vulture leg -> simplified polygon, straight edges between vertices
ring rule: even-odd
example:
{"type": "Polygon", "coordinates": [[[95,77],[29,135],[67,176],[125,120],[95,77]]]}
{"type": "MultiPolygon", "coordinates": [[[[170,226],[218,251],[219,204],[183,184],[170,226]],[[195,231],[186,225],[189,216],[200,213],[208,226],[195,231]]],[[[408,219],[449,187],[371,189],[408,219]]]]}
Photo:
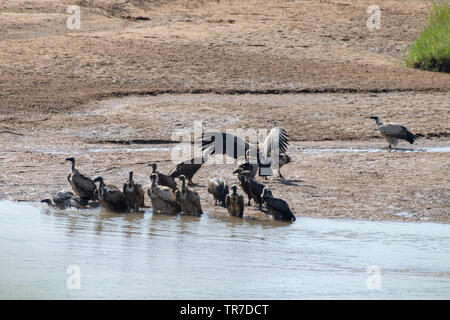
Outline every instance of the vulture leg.
{"type": "Polygon", "coordinates": [[[286,180],[282,174],[281,173],[279,168],[278,170],[279,178],[283,180],[286,180]]]}

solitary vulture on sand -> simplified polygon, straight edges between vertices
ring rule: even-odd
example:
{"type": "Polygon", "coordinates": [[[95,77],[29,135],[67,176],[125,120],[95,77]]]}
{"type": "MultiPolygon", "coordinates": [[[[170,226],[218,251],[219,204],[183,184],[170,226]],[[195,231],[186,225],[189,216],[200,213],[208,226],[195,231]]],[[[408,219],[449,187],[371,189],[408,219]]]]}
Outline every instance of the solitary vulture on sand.
{"type": "Polygon", "coordinates": [[[234,185],[231,188],[232,192],[230,196],[230,194],[226,195],[225,202],[226,207],[228,212],[230,216],[240,217],[242,218],[243,217],[244,207],[244,196],[237,194],[237,187],[238,186],[234,185]]]}
{"type": "Polygon", "coordinates": [[[242,169],[236,169],[238,170],[234,171],[238,173],[238,179],[240,180],[242,188],[243,188],[244,192],[246,192],[249,198],[248,205],[250,205],[250,200],[252,199],[259,205],[259,209],[261,210],[263,201],[262,198],[262,193],[265,186],[265,185],[258,182],[250,177],[251,176],[249,171],[242,171],[242,169]]]}
{"type": "Polygon", "coordinates": [[[385,124],[381,121],[379,116],[371,116],[370,119],[376,120],[376,124],[382,136],[387,140],[389,144],[388,149],[391,149],[393,145],[394,147],[398,144],[398,140],[406,140],[412,145],[417,137],[408,130],[408,129],[403,126],[397,124],[393,124],[389,123],[385,124]]]}
{"type": "Polygon", "coordinates": [[[177,184],[174,179],[173,177],[163,174],[157,171],[157,164],[155,163],[149,163],[149,167],[150,165],[152,168],[152,173],[154,173],[158,174],[158,184],[162,186],[166,186],[170,188],[175,191],[177,188],[177,184]]]}
{"type": "Polygon", "coordinates": [[[139,184],[135,184],[133,178],[133,171],[129,171],[129,178],[127,182],[123,185],[123,192],[126,198],[127,198],[128,204],[130,210],[134,210],[134,212],[138,212],[139,208],[143,208],[145,206],[144,203],[144,192],[141,185],[139,184]]]}
{"type": "Polygon", "coordinates": [[[46,198],[40,201],[43,203],[47,203],[50,206],[60,209],[65,209],[71,207],[77,208],[77,210],[80,206],[79,202],[79,198],[75,198],[73,193],[69,192],[61,191],[55,196],[51,199],[52,198],[46,198]]]}
{"type": "Polygon", "coordinates": [[[207,188],[208,193],[212,194],[214,198],[215,202],[215,205],[217,205],[218,200],[224,208],[225,207],[225,198],[229,191],[228,185],[224,179],[220,178],[214,178],[208,180],[208,190],[207,188]]]}
{"type": "Polygon", "coordinates": [[[197,192],[188,189],[185,182],[186,177],[182,174],[179,178],[182,184],[181,189],[176,191],[175,195],[177,200],[180,205],[181,210],[183,215],[200,216],[203,214],[200,202],[200,198],[197,192]]]}
{"type": "Polygon", "coordinates": [[[249,143],[240,137],[228,133],[214,132],[205,133],[202,138],[202,148],[211,148],[210,154],[214,154],[216,151],[233,158],[237,159],[242,155],[238,152],[245,152],[249,151],[250,155],[257,155],[257,162],[259,169],[259,176],[266,176],[271,175],[271,168],[274,164],[274,160],[272,157],[270,163],[268,163],[268,158],[273,156],[272,151],[274,152],[274,156],[279,158],[275,160],[279,161],[280,154],[285,154],[289,144],[288,141],[288,133],[282,128],[273,128],[271,130],[262,144],[258,143],[255,145],[249,143]],[[227,148],[227,144],[229,144],[232,143],[232,148],[227,148]],[[220,139],[220,137],[223,139],[216,142],[216,138],[220,139]],[[219,150],[215,149],[219,146],[219,150]]]}
{"type": "Polygon", "coordinates": [[[68,176],[67,178],[73,189],[74,193],[80,197],[80,205],[86,205],[89,200],[95,200],[96,184],[89,178],[82,175],[75,167],[75,159],[72,157],[64,159],[66,161],[70,161],[72,164],[71,168],[72,172],[68,176]]]}
{"type": "Polygon", "coordinates": [[[98,177],[94,179],[94,182],[99,182],[99,186],[97,194],[97,197],[102,207],[110,211],[117,212],[126,212],[128,209],[128,202],[126,197],[123,192],[119,190],[116,186],[110,185],[105,185],[102,177],[98,177]]]}
{"type": "Polygon", "coordinates": [[[147,192],[150,198],[152,203],[153,213],[171,214],[172,215],[178,214],[181,210],[180,206],[172,189],[164,186],[158,186],[158,174],[152,173],[150,176],[151,181],[151,185],[147,192]]]}
{"type": "Polygon", "coordinates": [[[272,193],[266,186],[262,193],[262,198],[268,209],[271,214],[273,215],[274,219],[294,222],[297,219],[290,209],[288,204],[284,200],[277,198],[273,197],[272,193]]]}

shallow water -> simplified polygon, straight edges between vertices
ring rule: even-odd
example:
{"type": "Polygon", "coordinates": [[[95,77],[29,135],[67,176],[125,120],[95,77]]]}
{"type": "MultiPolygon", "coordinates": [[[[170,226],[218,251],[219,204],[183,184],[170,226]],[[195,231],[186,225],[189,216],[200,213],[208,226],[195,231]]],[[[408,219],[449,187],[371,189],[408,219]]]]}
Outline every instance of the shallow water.
{"type": "MultiPolygon", "coordinates": [[[[300,150],[304,153],[308,153],[312,154],[321,153],[370,153],[384,152],[388,152],[387,148],[365,148],[367,149],[361,148],[304,148],[300,150]]],[[[446,152],[450,152],[450,147],[421,147],[417,148],[410,149],[404,148],[395,148],[390,152],[439,152],[437,153],[446,152]]]]}
{"type": "Polygon", "coordinates": [[[273,221],[244,220],[230,217],[214,217],[207,214],[200,218],[187,217],[155,216],[149,211],[144,214],[117,215],[99,210],[53,210],[39,204],[19,203],[0,200],[0,298],[87,299],[109,298],[148,299],[219,299],[405,299],[409,298],[450,299],[450,226],[431,223],[376,222],[352,220],[332,220],[300,217],[292,224],[273,221]],[[69,289],[66,282],[72,275],[67,273],[68,266],[79,266],[80,289],[69,289]],[[379,275],[366,272],[372,270],[380,270],[379,275]],[[376,282],[366,283],[371,275],[376,282]]]}

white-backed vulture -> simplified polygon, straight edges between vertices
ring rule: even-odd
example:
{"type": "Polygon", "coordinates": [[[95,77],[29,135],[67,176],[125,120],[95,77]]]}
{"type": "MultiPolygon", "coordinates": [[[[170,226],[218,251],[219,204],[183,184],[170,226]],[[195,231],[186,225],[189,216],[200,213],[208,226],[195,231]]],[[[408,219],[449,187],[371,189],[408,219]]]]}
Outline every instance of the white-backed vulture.
{"type": "Polygon", "coordinates": [[[231,194],[227,194],[225,200],[225,204],[227,208],[227,210],[230,216],[240,217],[242,218],[243,217],[244,207],[244,197],[241,195],[237,194],[237,187],[238,186],[234,185],[231,188],[232,192],[231,194]]]}
{"type": "Polygon", "coordinates": [[[252,197],[252,193],[251,195],[249,184],[247,180],[246,181],[246,176],[251,177],[251,172],[249,171],[245,171],[241,168],[239,168],[232,173],[238,173],[238,180],[240,181],[241,187],[248,198],[248,201],[247,205],[250,206],[252,197]]]}
{"type": "Polygon", "coordinates": [[[74,193],[80,197],[82,205],[86,205],[89,200],[95,200],[96,185],[90,178],[86,177],[79,172],[75,167],[75,159],[72,157],[64,159],[66,161],[70,161],[72,165],[71,166],[71,172],[68,176],[67,179],[71,185],[74,193]]]}
{"type": "Polygon", "coordinates": [[[180,206],[172,189],[168,187],[158,185],[158,174],[151,174],[150,177],[151,181],[151,185],[147,192],[151,200],[154,214],[167,214],[174,215],[179,214],[181,210],[180,206]]]}
{"type": "Polygon", "coordinates": [[[180,205],[181,210],[183,215],[200,216],[203,214],[201,206],[199,194],[196,192],[188,189],[185,182],[186,178],[183,174],[179,178],[181,182],[181,189],[176,191],[175,195],[177,200],[180,205]]]}
{"type": "Polygon", "coordinates": [[[280,171],[282,167],[286,164],[290,163],[291,161],[291,160],[290,156],[284,153],[285,154],[280,154],[278,170],[279,178],[283,180],[285,180],[284,176],[282,175],[280,171]]]}
{"type": "Polygon", "coordinates": [[[283,128],[272,128],[262,144],[250,144],[242,138],[228,133],[214,132],[208,132],[202,135],[202,145],[203,149],[207,148],[211,150],[210,155],[219,152],[232,158],[237,159],[241,156],[240,152],[249,152],[250,156],[258,158],[254,161],[258,166],[260,176],[267,176],[272,175],[272,168],[279,159],[280,155],[285,153],[289,145],[288,138],[289,136],[283,128]],[[233,148],[229,148],[231,142],[233,148]],[[271,162],[267,161],[271,156],[271,162]],[[276,162],[273,157],[277,157],[276,162]],[[215,140],[219,138],[219,142],[215,140]],[[219,147],[219,151],[215,149],[219,147]]]}
{"type": "Polygon", "coordinates": [[[204,158],[194,158],[190,160],[182,162],[176,165],[176,168],[169,173],[169,177],[173,179],[183,175],[187,178],[188,182],[188,185],[193,185],[192,179],[193,177],[202,166],[204,162],[204,158]]]}
{"type": "Polygon", "coordinates": [[[119,190],[116,186],[110,185],[105,185],[102,177],[98,177],[94,179],[94,182],[99,182],[99,189],[98,187],[97,197],[102,207],[110,211],[117,212],[128,212],[128,202],[126,197],[123,192],[119,190]]]}
{"type": "Polygon", "coordinates": [[[57,193],[57,195],[52,198],[46,198],[40,201],[43,203],[47,203],[50,206],[60,209],[64,209],[72,207],[76,208],[80,208],[79,199],[75,198],[73,193],[71,192],[62,191],[57,193]]]}
{"type": "Polygon", "coordinates": [[[217,205],[218,200],[224,208],[225,206],[225,198],[229,191],[228,185],[226,181],[224,179],[220,178],[214,178],[212,179],[208,179],[208,187],[207,189],[208,193],[212,194],[215,201],[215,205],[217,205]]]}
{"type": "Polygon", "coordinates": [[[389,123],[384,124],[381,120],[379,116],[372,116],[369,118],[375,120],[375,123],[381,134],[389,144],[388,149],[391,149],[393,145],[394,147],[398,144],[398,140],[406,140],[412,145],[417,137],[412,133],[405,127],[397,124],[389,123]]]}
{"type": "Polygon", "coordinates": [[[128,180],[123,186],[123,192],[126,198],[127,198],[129,209],[135,211],[133,212],[138,212],[139,208],[143,208],[145,206],[144,201],[144,192],[141,185],[139,184],[135,184],[133,178],[133,171],[130,171],[128,180]]]}
{"type": "Polygon", "coordinates": [[[174,177],[169,176],[161,173],[157,171],[157,164],[155,163],[149,163],[148,165],[152,167],[152,173],[154,173],[158,174],[158,184],[161,186],[166,186],[170,188],[174,191],[177,190],[177,184],[174,178],[174,177]]]}
{"type": "Polygon", "coordinates": [[[252,199],[258,204],[260,211],[262,208],[263,201],[262,198],[262,192],[265,186],[264,184],[260,183],[254,179],[252,179],[249,171],[242,171],[242,169],[238,169],[237,171],[238,175],[238,179],[241,181],[241,185],[243,189],[247,194],[249,198],[248,205],[250,205],[250,200],[252,199]]]}
{"type": "Polygon", "coordinates": [[[293,222],[297,219],[290,209],[288,204],[284,200],[277,198],[273,197],[272,192],[265,186],[262,193],[262,198],[270,213],[276,220],[281,220],[293,222]]]}

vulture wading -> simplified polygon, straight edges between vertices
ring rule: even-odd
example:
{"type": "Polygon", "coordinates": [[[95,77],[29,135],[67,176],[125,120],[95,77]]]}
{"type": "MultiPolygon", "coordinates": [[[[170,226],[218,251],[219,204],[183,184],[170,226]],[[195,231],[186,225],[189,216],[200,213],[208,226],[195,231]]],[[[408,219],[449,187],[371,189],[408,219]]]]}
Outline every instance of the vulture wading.
{"type": "Polygon", "coordinates": [[[99,182],[99,186],[98,190],[96,194],[101,206],[106,209],[110,211],[117,212],[127,212],[129,207],[127,199],[123,192],[119,190],[116,186],[112,185],[105,185],[104,180],[101,176],[94,179],[94,182],[99,182]]]}
{"type": "Polygon", "coordinates": [[[229,191],[229,188],[227,182],[222,178],[214,178],[208,180],[208,187],[207,189],[208,193],[212,194],[215,201],[215,205],[217,205],[218,200],[224,208],[225,207],[225,198],[229,191]]]}
{"type": "Polygon", "coordinates": [[[200,197],[198,193],[189,189],[186,185],[186,178],[183,174],[179,178],[181,182],[181,189],[176,191],[175,195],[177,200],[180,205],[181,210],[183,215],[200,216],[203,214],[200,201],[200,197]]]}
{"type": "Polygon", "coordinates": [[[143,208],[145,206],[144,201],[144,192],[141,185],[139,184],[135,184],[133,178],[133,171],[130,171],[128,180],[123,186],[123,193],[127,199],[128,203],[129,210],[133,210],[134,212],[138,212],[139,208],[143,208]]]}
{"type": "Polygon", "coordinates": [[[237,194],[237,187],[238,186],[234,185],[231,187],[232,193],[227,195],[225,199],[225,204],[227,208],[227,210],[230,216],[240,217],[242,218],[243,217],[244,207],[244,197],[241,195],[237,194]]]}
{"type": "Polygon", "coordinates": [[[262,193],[262,198],[269,211],[276,220],[292,221],[291,222],[296,220],[295,216],[290,209],[286,201],[278,198],[273,197],[272,193],[266,186],[262,193]]]}
{"type": "Polygon", "coordinates": [[[151,181],[151,185],[147,192],[151,200],[152,204],[153,214],[166,214],[175,215],[180,213],[181,209],[175,194],[171,188],[167,187],[158,185],[158,174],[152,173],[150,176],[151,181]]]}
{"type": "Polygon", "coordinates": [[[91,200],[96,201],[96,185],[90,178],[86,177],[79,172],[75,167],[75,158],[71,157],[64,160],[66,161],[70,161],[72,165],[71,166],[71,172],[68,176],[67,179],[71,185],[74,193],[80,197],[80,205],[86,205],[90,199],[91,200]]]}

